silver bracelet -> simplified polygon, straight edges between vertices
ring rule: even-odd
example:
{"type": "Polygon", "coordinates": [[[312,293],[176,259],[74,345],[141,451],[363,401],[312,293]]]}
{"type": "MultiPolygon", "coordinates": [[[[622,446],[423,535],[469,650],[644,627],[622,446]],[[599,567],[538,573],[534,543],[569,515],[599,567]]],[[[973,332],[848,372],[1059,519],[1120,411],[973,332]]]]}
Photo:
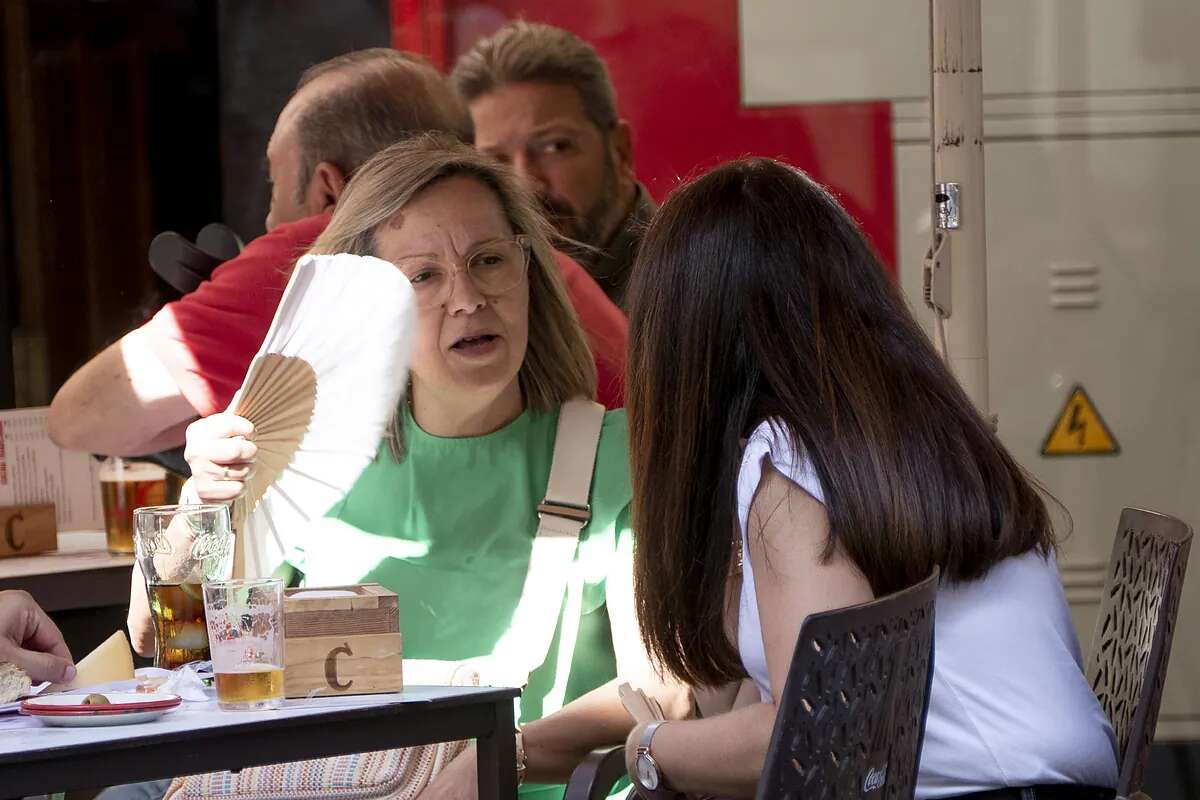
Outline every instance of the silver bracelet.
{"type": "Polygon", "coordinates": [[[523,785],[527,768],[527,758],[524,745],[523,733],[519,725],[515,728],[516,756],[516,774],[518,786],[523,785]]]}

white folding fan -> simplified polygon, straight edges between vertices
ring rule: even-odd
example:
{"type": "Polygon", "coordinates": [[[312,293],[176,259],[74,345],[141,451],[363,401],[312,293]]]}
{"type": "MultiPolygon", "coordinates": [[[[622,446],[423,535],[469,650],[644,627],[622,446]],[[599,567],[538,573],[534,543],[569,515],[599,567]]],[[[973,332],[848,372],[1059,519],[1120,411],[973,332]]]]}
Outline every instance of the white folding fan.
{"type": "Polygon", "coordinates": [[[283,562],[290,544],[299,540],[310,525],[344,497],[374,456],[405,388],[412,332],[413,292],[408,281],[397,267],[378,258],[342,254],[304,257],[297,263],[265,339],[229,409],[253,422],[258,453],[244,495],[233,505],[236,538],[234,575],[249,577],[267,576],[283,562]]]}

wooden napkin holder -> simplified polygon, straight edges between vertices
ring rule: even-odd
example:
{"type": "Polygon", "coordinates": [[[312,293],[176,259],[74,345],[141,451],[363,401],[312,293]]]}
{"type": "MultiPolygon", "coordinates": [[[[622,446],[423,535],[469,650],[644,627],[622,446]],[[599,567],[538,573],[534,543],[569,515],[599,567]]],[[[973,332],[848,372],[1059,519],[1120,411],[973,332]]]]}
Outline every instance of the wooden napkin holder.
{"type": "Polygon", "coordinates": [[[284,607],[285,643],[285,695],[290,698],[399,692],[403,689],[402,666],[402,641],[399,627],[397,595],[374,583],[358,585],[285,590],[284,607]],[[306,592],[352,592],[354,596],[332,597],[303,597],[306,592]]]}
{"type": "Polygon", "coordinates": [[[54,504],[36,504],[32,505],[8,506],[0,507],[0,558],[30,555],[57,550],[57,525],[54,504]]]}

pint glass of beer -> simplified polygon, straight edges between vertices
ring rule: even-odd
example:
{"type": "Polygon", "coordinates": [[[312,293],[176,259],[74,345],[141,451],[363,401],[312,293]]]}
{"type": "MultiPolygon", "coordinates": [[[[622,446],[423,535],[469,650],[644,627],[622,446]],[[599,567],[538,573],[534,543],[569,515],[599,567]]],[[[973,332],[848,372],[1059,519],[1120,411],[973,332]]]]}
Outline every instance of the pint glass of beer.
{"type": "Polygon", "coordinates": [[[219,707],[228,710],[248,710],[278,708],[284,699],[284,667],[283,580],[276,578],[206,582],[203,587],[210,645],[219,707]]]}
{"type": "Polygon", "coordinates": [[[166,470],[155,464],[128,461],[119,457],[108,457],[99,470],[108,551],[115,554],[133,554],[135,550],[133,539],[133,510],[142,506],[158,506],[166,502],[166,470]]]}
{"type": "Polygon", "coordinates": [[[232,573],[233,537],[228,506],[216,504],[141,507],[134,511],[135,548],[139,564],[145,577],[150,608],[156,634],[156,667],[174,669],[192,661],[208,660],[210,656],[201,585],[207,581],[228,579],[232,573]]]}

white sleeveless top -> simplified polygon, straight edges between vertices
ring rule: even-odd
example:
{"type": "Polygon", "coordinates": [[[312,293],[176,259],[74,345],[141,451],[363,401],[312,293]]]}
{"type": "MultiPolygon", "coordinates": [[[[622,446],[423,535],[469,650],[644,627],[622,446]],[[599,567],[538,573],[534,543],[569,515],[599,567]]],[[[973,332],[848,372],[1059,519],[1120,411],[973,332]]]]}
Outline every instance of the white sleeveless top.
{"type": "MultiPolygon", "coordinates": [[[[1118,780],[1113,731],[1083,674],[1079,647],[1055,563],[1033,552],[999,562],[981,580],[940,588],[936,600],[934,673],[916,793],[917,800],[933,799],[1009,786],[1070,783],[1112,788],[1118,780]]],[[[749,508],[761,479],[763,459],[823,504],[823,488],[808,457],[794,451],[781,426],[763,423],[753,432],[744,451],[738,479],[738,513],[744,558],[738,622],[738,647],[743,666],[758,687],[764,703],[772,701],[747,534],[749,508]]]]}

